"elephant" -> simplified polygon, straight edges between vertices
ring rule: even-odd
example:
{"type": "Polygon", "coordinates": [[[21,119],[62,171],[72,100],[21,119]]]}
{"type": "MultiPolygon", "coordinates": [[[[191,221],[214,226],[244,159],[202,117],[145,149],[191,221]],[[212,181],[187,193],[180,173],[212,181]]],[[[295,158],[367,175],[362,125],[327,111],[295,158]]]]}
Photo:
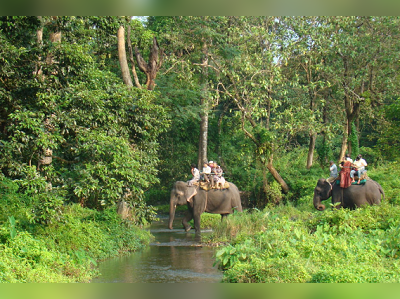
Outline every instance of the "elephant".
{"type": "Polygon", "coordinates": [[[385,195],[381,185],[372,180],[367,180],[365,184],[353,185],[347,188],[342,188],[334,182],[332,184],[324,179],[319,179],[315,188],[313,201],[315,209],[322,211],[325,209],[325,205],[321,204],[321,201],[332,197],[332,204],[341,203],[334,207],[341,208],[346,208],[355,209],[356,207],[360,207],[364,205],[379,205],[381,202],[381,196],[384,200],[385,195]]]}
{"type": "Polygon", "coordinates": [[[229,182],[229,188],[221,190],[213,189],[206,191],[195,185],[190,186],[187,182],[176,181],[171,191],[170,202],[169,223],[167,228],[172,229],[173,222],[177,205],[187,205],[188,209],[182,221],[185,231],[189,231],[192,227],[187,223],[192,219],[194,219],[195,232],[200,234],[200,217],[203,212],[206,212],[216,214],[221,214],[221,220],[228,215],[233,213],[235,209],[239,212],[242,212],[241,200],[238,188],[234,184],[229,182]]]}

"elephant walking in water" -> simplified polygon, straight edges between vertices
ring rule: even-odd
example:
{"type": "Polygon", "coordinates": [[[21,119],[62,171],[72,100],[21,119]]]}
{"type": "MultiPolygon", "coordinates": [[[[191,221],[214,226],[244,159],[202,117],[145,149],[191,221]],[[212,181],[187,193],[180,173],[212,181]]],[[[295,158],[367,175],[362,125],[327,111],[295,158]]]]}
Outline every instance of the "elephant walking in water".
{"type": "Polygon", "coordinates": [[[332,197],[332,204],[339,203],[338,209],[341,207],[353,209],[365,205],[381,204],[381,195],[385,197],[382,187],[376,182],[372,180],[367,180],[366,184],[358,185],[352,185],[347,188],[342,188],[335,182],[331,184],[326,179],[319,179],[314,190],[314,196],[313,200],[314,206],[317,210],[323,211],[326,207],[320,202],[332,197]]]}
{"type": "Polygon", "coordinates": [[[220,190],[212,189],[208,191],[202,189],[197,186],[189,186],[186,182],[180,181],[176,181],[171,192],[170,203],[169,224],[168,226],[171,230],[175,214],[176,206],[181,205],[187,205],[188,209],[182,221],[185,231],[189,231],[192,227],[187,223],[194,218],[194,224],[196,233],[200,233],[200,217],[203,212],[206,212],[216,214],[221,214],[222,218],[234,212],[235,209],[242,213],[242,209],[239,191],[235,184],[229,183],[229,189],[220,190]]]}

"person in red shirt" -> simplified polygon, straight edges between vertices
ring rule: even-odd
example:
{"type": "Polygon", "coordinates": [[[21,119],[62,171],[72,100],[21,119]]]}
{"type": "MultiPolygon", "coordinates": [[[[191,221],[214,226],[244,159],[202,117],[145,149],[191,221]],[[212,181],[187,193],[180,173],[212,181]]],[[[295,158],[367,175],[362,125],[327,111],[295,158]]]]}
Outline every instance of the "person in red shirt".
{"type": "Polygon", "coordinates": [[[346,160],[340,163],[340,165],[341,170],[340,171],[340,187],[343,188],[348,188],[350,185],[351,187],[352,180],[350,176],[350,174],[352,167],[352,162],[347,160],[346,160]]]}

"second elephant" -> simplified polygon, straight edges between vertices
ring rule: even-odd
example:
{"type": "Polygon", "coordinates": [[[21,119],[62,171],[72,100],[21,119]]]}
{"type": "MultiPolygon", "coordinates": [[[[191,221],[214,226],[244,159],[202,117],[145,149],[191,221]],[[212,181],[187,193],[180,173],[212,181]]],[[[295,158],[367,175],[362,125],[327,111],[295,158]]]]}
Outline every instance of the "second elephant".
{"type": "Polygon", "coordinates": [[[353,209],[365,205],[381,204],[381,195],[384,199],[384,192],[381,186],[376,182],[372,180],[368,180],[365,184],[359,185],[352,185],[347,188],[342,188],[335,182],[331,184],[326,179],[319,179],[315,188],[313,202],[316,209],[321,211],[325,209],[325,205],[320,202],[332,197],[332,204],[340,203],[338,208],[343,207],[353,209]]]}

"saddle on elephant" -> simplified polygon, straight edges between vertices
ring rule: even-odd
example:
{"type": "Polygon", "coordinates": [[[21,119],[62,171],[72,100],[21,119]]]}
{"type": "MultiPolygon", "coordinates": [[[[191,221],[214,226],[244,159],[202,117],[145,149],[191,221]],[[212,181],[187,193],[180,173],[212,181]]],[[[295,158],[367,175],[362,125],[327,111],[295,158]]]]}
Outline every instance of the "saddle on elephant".
{"type": "MultiPolygon", "coordinates": [[[[212,189],[214,189],[211,184],[212,183],[204,181],[200,181],[193,184],[197,186],[198,186],[202,189],[206,191],[208,191],[212,189]]],[[[224,184],[223,189],[227,189],[229,188],[229,184],[228,182],[224,182],[226,183],[224,184]]]]}
{"type": "MultiPolygon", "coordinates": [[[[370,179],[364,178],[362,179],[360,179],[359,184],[356,180],[356,182],[352,182],[351,185],[362,185],[366,184],[367,180],[371,180],[370,179]]],[[[340,185],[340,179],[339,176],[337,181],[336,179],[336,184],[339,185],[340,185]]]]}

